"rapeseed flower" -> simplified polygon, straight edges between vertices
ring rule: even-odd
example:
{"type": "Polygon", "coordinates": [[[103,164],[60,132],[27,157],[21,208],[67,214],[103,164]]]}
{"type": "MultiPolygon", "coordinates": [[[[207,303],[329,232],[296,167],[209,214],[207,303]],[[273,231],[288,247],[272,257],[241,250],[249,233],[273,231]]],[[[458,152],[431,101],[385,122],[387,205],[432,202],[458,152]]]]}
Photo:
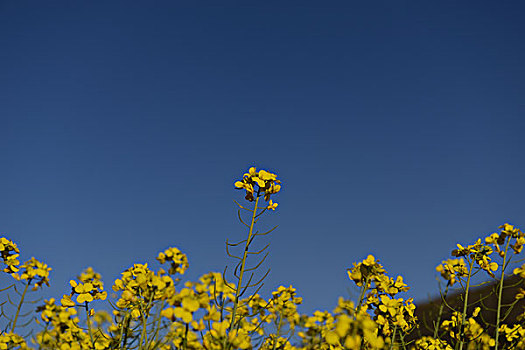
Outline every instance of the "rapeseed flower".
{"type": "Polygon", "coordinates": [[[91,267],[86,269],[78,276],[79,282],[75,280],[70,280],[71,292],[69,295],[64,295],[61,301],[63,307],[71,307],[76,305],[72,298],[76,294],[76,302],[80,304],[85,304],[93,301],[94,300],[105,300],[107,297],[107,292],[103,290],[103,283],[100,274],[96,273],[91,267]]]}
{"type": "Polygon", "coordinates": [[[162,252],[159,253],[157,259],[161,264],[168,263],[171,265],[168,271],[169,274],[173,275],[177,273],[183,275],[189,266],[187,256],[178,249],[174,247],[171,247],[162,252]]]}
{"type": "Polygon", "coordinates": [[[3,271],[7,273],[12,274],[19,270],[18,266],[20,263],[18,259],[20,251],[19,250],[16,243],[10,240],[5,237],[0,237],[0,253],[4,263],[8,266],[6,266],[3,271]]]}
{"type": "Polygon", "coordinates": [[[357,286],[363,286],[363,284],[369,283],[374,280],[379,278],[385,271],[383,267],[379,262],[373,255],[368,255],[366,259],[359,263],[358,264],[354,263],[352,268],[347,271],[349,278],[355,282],[357,286]]]}
{"type": "Polygon", "coordinates": [[[450,259],[442,261],[442,264],[436,267],[436,271],[440,273],[443,278],[448,281],[448,285],[452,286],[459,281],[459,278],[468,276],[469,271],[463,258],[458,259],[450,259]]]}
{"type": "Polygon", "coordinates": [[[36,290],[44,284],[49,286],[49,273],[52,269],[45,264],[32,257],[32,258],[19,267],[19,273],[12,273],[12,277],[19,281],[24,280],[29,284],[33,281],[36,281],[32,289],[36,290]]]}
{"type": "Polygon", "coordinates": [[[446,341],[439,339],[435,339],[429,336],[425,336],[415,341],[416,349],[419,350],[453,350],[453,349],[446,341]]]}
{"type": "Polygon", "coordinates": [[[269,201],[271,196],[279,192],[281,188],[281,181],[277,179],[277,175],[264,170],[257,171],[255,167],[251,167],[248,172],[243,175],[243,179],[234,183],[235,187],[239,189],[244,189],[246,193],[245,199],[252,202],[257,197],[264,195],[265,201],[269,201]]]}
{"type": "Polygon", "coordinates": [[[12,333],[4,333],[0,334],[0,349],[13,349],[28,350],[30,349],[27,344],[24,338],[21,336],[17,334],[10,332],[12,333]]]}

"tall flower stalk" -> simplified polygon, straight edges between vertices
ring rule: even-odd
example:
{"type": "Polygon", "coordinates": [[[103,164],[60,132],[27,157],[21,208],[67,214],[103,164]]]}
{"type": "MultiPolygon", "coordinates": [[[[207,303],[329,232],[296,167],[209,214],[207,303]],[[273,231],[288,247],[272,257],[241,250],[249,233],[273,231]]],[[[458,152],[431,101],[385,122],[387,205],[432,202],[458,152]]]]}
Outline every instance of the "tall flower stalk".
{"type": "MultiPolygon", "coordinates": [[[[263,281],[268,274],[269,270],[257,282],[253,282],[254,272],[262,263],[266,258],[269,252],[265,252],[269,245],[267,245],[259,251],[250,251],[250,246],[254,241],[257,236],[265,235],[273,231],[276,227],[266,232],[261,233],[255,230],[255,225],[263,214],[269,210],[275,210],[279,203],[274,203],[271,197],[280,191],[281,187],[280,182],[277,178],[277,175],[264,170],[257,171],[255,167],[251,167],[248,172],[244,174],[242,180],[235,182],[235,187],[245,191],[245,200],[254,205],[251,208],[236,202],[239,207],[238,214],[239,219],[244,226],[248,229],[248,234],[245,240],[235,243],[226,242],[226,250],[228,255],[238,261],[234,269],[233,273],[237,280],[236,285],[231,284],[226,281],[226,275],[223,276],[226,284],[231,288],[235,295],[232,308],[230,321],[227,331],[228,334],[235,330],[239,329],[242,317],[239,317],[238,312],[241,303],[240,299],[250,286],[256,288],[255,294],[263,285],[263,281]],[[248,255],[258,255],[265,254],[253,268],[247,268],[247,261],[248,255]],[[235,255],[230,252],[230,248],[236,247],[244,243],[244,247],[242,257],[235,255]],[[250,213],[250,220],[247,224],[242,218],[241,211],[246,211],[250,213]],[[245,274],[250,271],[251,273],[247,280],[245,274]]],[[[225,349],[227,346],[227,338],[225,337],[223,343],[225,349]]]]}

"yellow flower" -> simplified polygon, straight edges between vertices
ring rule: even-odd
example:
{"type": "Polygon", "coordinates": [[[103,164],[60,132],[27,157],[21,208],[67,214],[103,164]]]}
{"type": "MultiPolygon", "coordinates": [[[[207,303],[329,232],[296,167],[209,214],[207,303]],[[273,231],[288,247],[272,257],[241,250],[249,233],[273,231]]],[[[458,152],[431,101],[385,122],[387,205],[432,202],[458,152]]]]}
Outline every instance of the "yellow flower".
{"type": "Polygon", "coordinates": [[[189,266],[188,260],[186,255],[184,254],[178,249],[173,247],[167,249],[163,252],[159,253],[157,260],[162,264],[166,263],[166,262],[170,263],[170,267],[168,271],[172,275],[177,273],[184,274],[189,266]]]}
{"type": "Polygon", "coordinates": [[[278,204],[279,203],[274,203],[271,199],[268,204],[267,209],[275,210],[277,208],[278,204]]]}
{"type": "Polygon", "coordinates": [[[64,307],[74,307],[76,305],[75,302],[72,301],[71,296],[65,294],[61,300],[61,305],[64,307]]]}
{"type": "Polygon", "coordinates": [[[192,297],[188,296],[183,298],[182,303],[183,308],[188,311],[193,312],[197,311],[199,308],[199,302],[195,299],[192,297]]]}
{"type": "Polygon", "coordinates": [[[459,277],[464,277],[468,275],[468,270],[465,261],[462,259],[449,259],[441,262],[443,263],[435,268],[437,272],[439,272],[444,279],[447,280],[449,285],[453,285],[457,282],[459,277]]]}
{"type": "Polygon", "coordinates": [[[519,236],[520,232],[520,229],[513,226],[513,225],[506,223],[498,227],[503,231],[500,233],[510,236],[515,237],[519,236]]]}
{"type": "Polygon", "coordinates": [[[12,241],[11,241],[5,237],[1,237],[0,240],[0,253],[1,251],[3,256],[4,254],[4,252],[14,252],[18,253],[20,252],[17,246],[17,244],[12,241]]]}
{"type": "Polygon", "coordinates": [[[245,177],[249,177],[257,175],[256,174],[256,168],[254,167],[250,167],[248,173],[246,173],[243,175],[243,179],[245,177]]]}
{"type": "Polygon", "coordinates": [[[81,284],[75,280],[70,280],[71,292],[69,296],[69,300],[65,299],[66,304],[70,301],[72,296],[77,295],[76,301],[81,304],[95,300],[105,300],[107,297],[107,292],[103,291],[103,285],[100,274],[94,272],[92,268],[88,268],[81,273],[78,277],[81,282],[81,284]]]}
{"type": "Polygon", "coordinates": [[[363,261],[363,265],[370,266],[371,266],[375,264],[375,257],[372,255],[368,255],[366,259],[364,260],[363,261]]]}
{"type": "Polygon", "coordinates": [[[90,302],[94,300],[92,295],[88,293],[82,293],[77,296],[77,302],[82,304],[82,303],[86,302],[90,302]]]}
{"type": "Polygon", "coordinates": [[[264,181],[274,181],[277,179],[276,175],[268,172],[264,170],[260,170],[258,174],[259,177],[264,181]]]}
{"type": "Polygon", "coordinates": [[[183,320],[183,322],[188,323],[190,323],[193,319],[192,313],[184,308],[182,307],[178,307],[174,309],[174,316],[183,320]]]}
{"type": "Polygon", "coordinates": [[[20,263],[18,257],[20,252],[16,244],[5,237],[0,237],[0,254],[4,262],[7,266],[3,271],[7,273],[13,274],[19,270],[18,266],[20,263]]]}
{"type": "Polygon", "coordinates": [[[386,295],[382,295],[380,296],[381,304],[380,303],[379,308],[382,312],[386,313],[386,312],[390,313],[391,316],[395,316],[398,310],[402,304],[403,299],[391,299],[387,296],[386,295]]]}
{"type": "Polygon", "coordinates": [[[36,290],[44,284],[49,285],[49,273],[52,269],[45,264],[32,257],[32,258],[19,267],[19,272],[21,269],[21,272],[12,274],[13,277],[18,280],[25,280],[30,282],[35,281],[35,284],[32,289],[36,290]]]}
{"type": "Polygon", "coordinates": [[[264,170],[257,171],[255,167],[251,167],[248,172],[244,174],[242,180],[234,183],[235,187],[239,189],[244,189],[246,192],[245,200],[252,201],[263,194],[266,201],[270,200],[270,196],[280,191],[281,187],[280,185],[280,180],[277,179],[277,175],[264,170]],[[255,186],[257,186],[257,191],[255,190],[255,186]]]}
{"type": "Polygon", "coordinates": [[[513,274],[518,275],[520,275],[520,277],[525,278],[525,264],[524,264],[520,267],[516,268],[513,270],[513,274]]]}
{"type": "Polygon", "coordinates": [[[523,236],[519,236],[518,238],[517,236],[515,243],[511,245],[511,247],[513,250],[515,254],[517,254],[521,253],[522,250],[524,245],[525,245],[525,237],[523,236]]]}
{"type": "Polygon", "coordinates": [[[326,342],[331,345],[335,345],[339,344],[339,337],[336,332],[332,331],[328,331],[325,337],[326,342]]]}
{"type": "Polygon", "coordinates": [[[75,292],[79,294],[85,293],[89,293],[93,290],[93,286],[91,283],[88,283],[84,284],[77,284],[74,288],[75,292]]]}

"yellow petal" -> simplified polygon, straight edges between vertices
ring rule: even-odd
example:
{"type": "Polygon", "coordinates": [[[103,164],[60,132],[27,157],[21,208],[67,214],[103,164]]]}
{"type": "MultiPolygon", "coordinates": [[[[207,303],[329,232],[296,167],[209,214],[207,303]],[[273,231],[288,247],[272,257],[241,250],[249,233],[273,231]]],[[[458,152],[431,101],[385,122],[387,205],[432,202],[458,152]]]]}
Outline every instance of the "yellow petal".
{"type": "Polygon", "coordinates": [[[81,303],[88,302],[94,301],[93,300],[93,296],[91,294],[87,293],[81,293],[83,294],[79,294],[77,298],[77,302],[83,304],[81,303]]]}
{"type": "Polygon", "coordinates": [[[252,180],[256,182],[257,183],[259,187],[265,187],[265,182],[259,178],[257,177],[252,177],[252,180]]]}
{"type": "Polygon", "coordinates": [[[101,293],[97,293],[96,296],[97,294],[97,299],[102,300],[106,300],[107,296],[107,292],[105,291],[101,293]]]}
{"type": "Polygon", "coordinates": [[[259,177],[264,180],[271,180],[272,178],[271,174],[268,172],[264,170],[260,170],[258,174],[258,178],[259,177]]]}
{"type": "Polygon", "coordinates": [[[140,310],[138,309],[133,309],[131,313],[132,317],[134,318],[138,318],[140,315],[140,310]]]}
{"type": "Polygon", "coordinates": [[[325,338],[327,343],[331,345],[336,345],[339,343],[339,339],[338,335],[334,332],[332,331],[327,332],[327,333],[325,338]]]}
{"type": "Polygon", "coordinates": [[[91,292],[93,290],[93,286],[92,284],[88,282],[89,283],[85,283],[84,286],[84,292],[91,292]]]}
{"type": "Polygon", "coordinates": [[[75,302],[72,301],[70,296],[65,294],[61,300],[61,305],[65,307],[72,307],[76,305],[75,302]]]}
{"type": "Polygon", "coordinates": [[[74,287],[75,292],[80,294],[84,292],[84,285],[82,284],[78,284],[78,285],[74,287]]]}
{"type": "Polygon", "coordinates": [[[192,320],[192,316],[191,312],[189,312],[180,307],[176,307],[178,308],[175,308],[174,313],[175,316],[182,319],[185,323],[190,323],[192,320]]]}
{"type": "Polygon", "coordinates": [[[189,297],[182,299],[182,305],[184,308],[185,309],[191,312],[194,312],[198,310],[199,308],[199,302],[196,300],[190,297],[189,297]]]}
{"type": "Polygon", "coordinates": [[[173,308],[166,308],[168,309],[163,309],[161,312],[161,316],[165,317],[169,319],[171,319],[173,316],[174,312],[173,308]]]}

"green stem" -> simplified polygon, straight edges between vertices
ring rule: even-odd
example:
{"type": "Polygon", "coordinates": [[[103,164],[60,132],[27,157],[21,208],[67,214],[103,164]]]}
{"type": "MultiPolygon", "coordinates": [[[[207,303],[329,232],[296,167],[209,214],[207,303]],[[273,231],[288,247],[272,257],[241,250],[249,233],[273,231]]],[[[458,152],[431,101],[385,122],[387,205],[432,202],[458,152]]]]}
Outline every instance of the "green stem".
{"type": "MultiPolygon", "coordinates": [[[[358,314],[363,302],[365,294],[368,289],[369,282],[370,276],[368,275],[365,280],[365,283],[362,285],[359,298],[358,304],[355,310],[354,317],[355,321],[357,318],[358,314]]],[[[353,327],[352,335],[355,336],[357,333],[357,327],[353,327]]],[[[363,341],[361,341],[360,348],[361,350],[363,347],[363,341]]]]}
{"type": "Polygon", "coordinates": [[[145,314],[144,312],[141,312],[142,326],[142,330],[140,339],[139,344],[139,349],[141,349],[145,338],[146,338],[147,328],[147,323],[146,319],[145,314]]]}
{"type": "Polygon", "coordinates": [[[127,342],[129,334],[130,325],[131,319],[131,311],[127,313],[125,318],[124,321],[124,327],[126,328],[123,328],[124,332],[124,337],[122,341],[122,346],[119,341],[119,343],[122,347],[122,349],[125,349],[127,342]]]}
{"type": "Polygon", "coordinates": [[[141,349],[144,342],[148,343],[147,330],[147,323],[146,312],[147,312],[149,317],[149,312],[154,296],[154,290],[149,293],[151,294],[145,309],[141,307],[141,316],[143,325],[139,345],[139,349],[141,349]]]}
{"type": "Polygon", "coordinates": [[[404,340],[404,336],[403,333],[400,333],[400,337],[402,345],[404,350],[406,350],[406,344],[404,340]]]}
{"type": "Polygon", "coordinates": [[[185,328],[185,333],[183,341],[183,349],[186,350],[187,348],[187,338],[189,330],[189,324],[186,323],[185,328]]]}
{"type": "Polygon", "coordinates": [[[390,347],[389,345],[389,350],[390,350],[394,347],[393,346],[395,339],[397,329],[397,325],[395,325],[394,328],[393,334],[391,340],[390,347]]]}
{"type": "MultiPolygon", "coordinates": [[[[157,324],[155,328],[155,332],[154,333],[153,338],[150,343],[154,343],[154,344],[158,342],[158,337],[160,329],[161,323],[161,313],[163,308],[164,308],[165,303],[164,299],[158,309],[158,311],[156,316],[157,324]]],[[[148,349],[150,346],[150,344],[148,344],[148,349]]]]}
{"type": "Polygon", "coordinates": [[[240,293],[242,288],[242,283],[248,251],[249,245],[250,244],[257,213],[259,197],[258,195],[255,201],[255,206],[254,206],[252,218],[250,226],[248,238],[247,238],[241,265],[238,284],[236,290],[235,298],[234,303],[232,314],[231,322],[229,328],[230,331],[233,328],[235,321],[236,312],[238,307],[240,293]]]}
{"type": "Polygon", "coordinates": [[[128,322],[129,313],[123,318],[121,323],[119,323],[120,327],[120,332],[119,341],[118,343],[122,350],[122,347],[123,349],[125,345],[121,343],[124,337],[125,329],[126,328],[128,327],[128,322]]]}
{"type": "Polygon", "coordinates": [[[354,315],[357,319],[357,314],[359,311],[362,305],[366,291],[368,290],[369,280],[370,280],[370,276],[367,276],[365,282],[362,287],[361,290],[357,307],[356,308],[356,315],[354,315]]]}
{"type": "Polygon", "coordinates": [[[503,261],[500,279],[498,289],[498,299],[497,310],[496,323],[495,346],[495,350],[498,350],[499,342],[499,329],[501,310],[501,305],[503,289],[504,281],[504,276],[507,259],[507,255],[509,244],[510,244],[511,236],[509,236],[505,247],[505,252],[503,257],[503,261]]]}
{"type": "MultiPolygon", "coordinates": [[[[438,333],[444,306],[445,302],[446,301],[442,301],[439,308],[438,317],[434,327],[434,331],[433,338],[436,339],[437,339],[438,333]]],[[[444,299],[446,300],[446,297],[448,293],[449,285],[450,284],[447,284],[444,295],[444,299]]]]}
{"type": "Polygon", "coordinates": [[[272,350],[274,350],[276,349],[277,341],[280,336],[282,324],[282,314],[279,315],[279,320],[277,328],[276,337],[274,340],[273,346],[272,350]]]}
{"type": "Polygon", "coordinates": [[[469,256],[469,270],[466,287],[464,301],[463,310],[461,319],[460,330],[459,335],[461,336],[459,350],[462,350],[464,342],[463,339],[464,328],[466,321],[466,317],[468,302],[468,296],[470,285],[470,281],[472,273],[473,264],[469,256]]]}
{"type": "Polygon", "coordinates": [[[20,311],[24,301],[28,288],[31,282],[31,279],[28,279],[27,283],[25,286],[20,302],[19,302],[15,316],[11,330],[11,332],[14,332],[19,315],[20,311]]]}
{"type": "Polygon", "coordinates": [[[87,323],[89,334],[93,349],[95,348],[94,339],[92,331],[90,316],[89,311],[89,306],[87,301],[86,300],[85,305],[87,319],[87,323]]]}

